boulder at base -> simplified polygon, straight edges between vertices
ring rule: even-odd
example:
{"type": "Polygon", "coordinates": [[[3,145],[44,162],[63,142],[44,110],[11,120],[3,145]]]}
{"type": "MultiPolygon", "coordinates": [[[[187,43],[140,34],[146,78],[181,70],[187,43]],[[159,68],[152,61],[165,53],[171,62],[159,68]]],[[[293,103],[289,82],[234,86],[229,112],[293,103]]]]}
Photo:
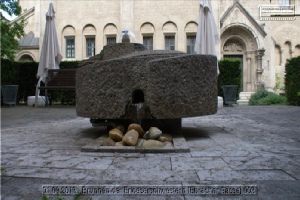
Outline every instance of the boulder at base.
{"type": "Polygon", "coordinates": [[[145,141],[144,141],[142,145],[144,147],[161,147],[165,145],[161,142],[156,140],[150,139],[145,141]]]}
{"type": "Polygon", "coordinates": [[[138,132],[135,130],[131,130],[127,132],[124,136],[122,140],[124,144],[124,145],[129,146],[135,146],[137,143],[139,136],[138,132]]]}

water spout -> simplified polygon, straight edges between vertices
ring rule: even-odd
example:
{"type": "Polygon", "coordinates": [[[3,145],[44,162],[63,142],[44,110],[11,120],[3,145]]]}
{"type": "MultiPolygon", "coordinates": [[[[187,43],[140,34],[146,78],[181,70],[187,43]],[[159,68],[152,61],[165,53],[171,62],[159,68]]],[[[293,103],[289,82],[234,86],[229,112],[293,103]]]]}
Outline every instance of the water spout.
{"type": "Polygon", "coordinates": [[[142,118],[144,113],[143,106],[144,108],[144,104],[145,103],[142,102],[134,104],[135,105],[136,111],[135,122],[139,124],[140,126],[142,122],[142,118]]]}

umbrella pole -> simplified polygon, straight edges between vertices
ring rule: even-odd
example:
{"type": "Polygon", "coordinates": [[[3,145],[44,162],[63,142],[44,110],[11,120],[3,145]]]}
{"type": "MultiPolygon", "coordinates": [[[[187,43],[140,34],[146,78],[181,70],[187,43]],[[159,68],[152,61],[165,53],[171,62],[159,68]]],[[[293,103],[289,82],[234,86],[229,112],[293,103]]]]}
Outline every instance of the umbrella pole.
{"type": "Polygon", "coordinates": [[[46,88],[45,93],[45,99],[46,97],[45,102],[45,106],[49,105],[48,104],[48,90],[46,88]]]}
{"type": "Polygon", "coordinates": [[[39,91],[40,83],[42,79],[42,76],[38,81],[37,85],[36,85],[35,100],[35,106],[37,109],[38,105],[38,97],[40,92],[39,91]]]}

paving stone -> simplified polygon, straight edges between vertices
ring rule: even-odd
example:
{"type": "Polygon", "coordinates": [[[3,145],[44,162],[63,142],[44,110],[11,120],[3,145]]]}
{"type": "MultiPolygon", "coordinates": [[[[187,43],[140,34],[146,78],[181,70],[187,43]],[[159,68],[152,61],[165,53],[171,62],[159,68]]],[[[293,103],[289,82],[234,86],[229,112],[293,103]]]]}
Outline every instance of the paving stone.
{"type": "Polygon", "coordinates": [[[151,169],[151,170],[155,169],[160,170],[170,170],[171,168],[171,160],[169,159],[156,157],[134,158],[129,158],[117,157],[111,164],[108,169],[116,169],[114,170],[123,169],[132,170],[134,171],[138,169],[142,170],[146,170],[151,169]]]}
{"type": "Polygon", "coordinates": [[[60,180],[83,180],[81,181],[88,180],[98,180],[97,175],[96,177],[97,173],[95,170],[79,169],[64,169],[60,168],[42,167],[35,167],[31,166],[27,167],[19,167],[9,166],[4,168],[8,171],[7,172],[5,176],[35,178],[48,178],[60,180]]]}
{"type": "Polygon", "coordinates": [[[197,173],[199,177],[200,181],[236,181],[234,182],[241,180],[253,181],[266,180],[294,180],[296,179],[292,177],[283,171],[281,170],[262,170],[256,169],[258,170],[202,170],[197,172],[197,173]]]}
{"type": "MultiPolygon", "coordinates": [[[[201,199],[235,199],[300,199],[300,108],[294,106],[226,107],[218,110],[217,115],[188,118],[182,119],[182,135],[178,137],[174,144],[178,149],[185,149],[189,151],[161,153],[157,151],[149,152],[145,151],[139,152],[134,151],[130,153],[114,152],[107,148],[105,152],[82,152],[81,148],[107,133],[106,128],[99,127],[92,127],[88,119],[77,117],[74,108],[54,108],[50,107],[37,109],[18,106],[14,108],[2,108],[1,131],[1,168],[7,171],[1,177],[1,194],[3,199],[41,199],[41,185],[46,184],[74,184],[78,185],[95,184],[123,184],[154,185],[179,184],[228,185],[233,184],[258,185],[259,191],[258,195],[249,197],[245,196],[236,197],[232,196],[200,196],[201,199]]],[[[134,199],[134,196],[97,196],[92,199],[134,199]]],[[[199,199],[199,196],[178,195],[178,199],[199,199]]],[[[177,196],[163,196],[162,199],[176,199],[177,196]]],[[[150,200],[161,196],[149,196],[150,200]]],[[[65,199],[74,199],[74,197],[66,196],[65,199]]]]}
{"type": "Polygon", "coordinates": [[[178,152],[180,153],[166,153],[168,154],[164,153],[148,153],[142,154],[146,157],[175,157],[173,156],[182,157],[191,157],[191,153],[182,153],[178,152]]]}
{"type": "Polygon", "coordinates": [[[53,168],[66,168],[70,167],[74,169],[107,169],[109,165],[113,162],[113,159],[108,157],[101,158],[101,157],[90,157],[68,156],[64,155],[60,156],[55,156],[39,154],[30,154],[22,157],[20,157],[16,160],[6,163],[7,166],[37,166],[53,168]]]}
{"type": "Polygon", "coordinates": [[[207,157],[191,158],[175,157],[171,157],[172,166],[172,170],[194,170],[199,169],[217,169],[221,170],[222,169],[227,170],[225,169],[230,169],[229,167],[221,158],[217,157],[207,157]]]}
{"type": "Polygon", "coordinates": [[[296,168],[296,169],[300,167],[299,163],[296,162],[291,159],[287,158],[280,156],[282,157],[276,156],[278,157],[273,156],[273,157],[264,156],[260,156],[258,157],[223,157],[223,159],[231,168],[236,170],[249,169],[282,169],[286,167],[292,168],[296,168]]]}
{"type": "Polygon", "coordinates": [[[244,150],[236,150],[232,151],[228,150],[218,150],[206,149],[202,151],[198,150],[194,150],[190,152],[193,158],[194,157],[251,157],[260,156],[256,152],[244,150]]]}
{"type": "Polygon", "coordinates": [[[94,179],[97,180],[112,181],[116,180],[121,181],[139,181],[139,183],[142,183],[146,181],[160,181],[166,184],[166,182],[173,182],[178,181],[176,182],[185,181],[199,181],[199,179],[195,170],[191,170],[183,171],[159,169],[155,168],[154,169],[136,170],[129,170],[125,168],[124,169],[120,169],[116,170],[115,169],[111,169],[100,171],[96,174],[94,179]]]}

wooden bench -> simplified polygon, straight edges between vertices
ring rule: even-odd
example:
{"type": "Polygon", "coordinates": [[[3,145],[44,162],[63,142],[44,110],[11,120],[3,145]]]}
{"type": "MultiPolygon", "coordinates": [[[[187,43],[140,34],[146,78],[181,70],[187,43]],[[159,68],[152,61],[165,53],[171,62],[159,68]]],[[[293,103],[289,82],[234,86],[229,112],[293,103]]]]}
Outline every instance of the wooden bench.
{"type": "MultiPolygon", "coordinates": [[[[46,98],[48,95],[48,90],[75,90],[76,88],[75,83],[76,69],[49,69],[48,72],[48,76],[46,79],[46,84],[43,86],[38,85],[36,93],[36,100],[35,104],[37,108],[37,97],[39,92],[37,91],[41,90],[45,90],[45,94],[46,98]]],[[[46,105],[48,105],[48,99],[47,97],[46,99],[46,105]]]]}

